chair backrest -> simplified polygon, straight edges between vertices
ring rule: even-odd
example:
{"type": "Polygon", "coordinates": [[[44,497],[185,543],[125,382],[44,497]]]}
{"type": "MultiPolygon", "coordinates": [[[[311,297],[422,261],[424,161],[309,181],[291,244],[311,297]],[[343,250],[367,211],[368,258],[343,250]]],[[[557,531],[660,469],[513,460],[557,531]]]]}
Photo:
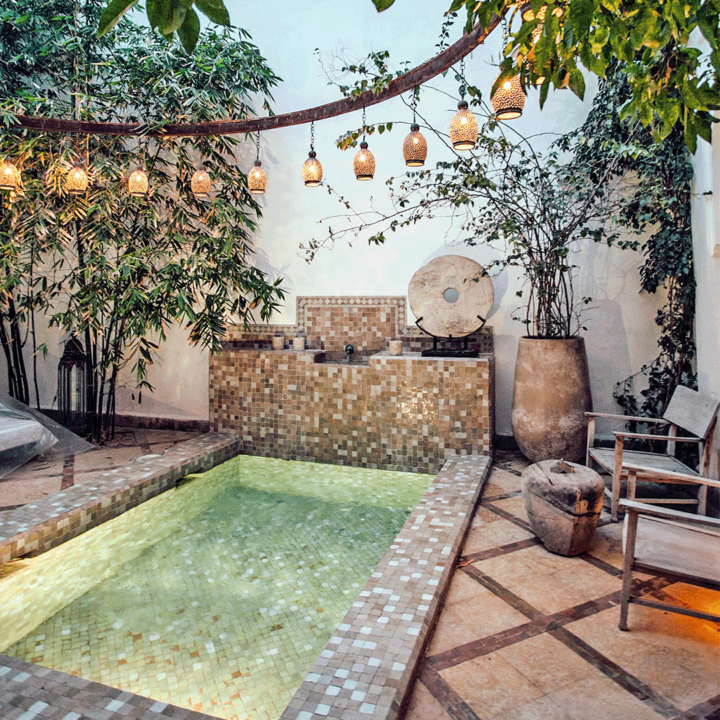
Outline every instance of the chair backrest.
{"type": "Polygon", "coordinates": [[[718,408],[718,402],[712,398],[683,386],[677,386],[666,411],[663,417],[670,422],[700,438],[706,439],[713,428],[715,416],[718,408]]]}

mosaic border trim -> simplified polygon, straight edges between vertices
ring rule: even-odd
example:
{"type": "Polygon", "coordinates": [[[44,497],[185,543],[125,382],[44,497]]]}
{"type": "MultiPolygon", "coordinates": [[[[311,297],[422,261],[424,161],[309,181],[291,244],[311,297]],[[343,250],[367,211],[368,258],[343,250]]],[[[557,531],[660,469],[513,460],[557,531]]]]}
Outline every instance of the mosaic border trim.
{"type": "Polygon", "coordinates": [[[486,456],[456,457],[448,461],[423,496],[296,693],[279,720],[396,720],[406,708],[413,682],[421,663],[476,505],[489,474],[492,458],[486,456]]]}
{"type": "MultiPolygon", "coordinates": [[[[407,296],[296,296],[296,322],[292,324],[253,323],[246,326],[236,325],[229,327],[226,333],[226,340],[239,340],[244,335],[252,334],[257,335],[272,335],[277,332],[284,333],[287,337],[299,334],[307,333],[306,320],[306,313],[309,306],[327,307],[332,306],[341,306],[348,307],[365,306],[380,307],[385,306],[397,309],[397,325],[395,334],[397,338],[412,337],[427,337],[415,324],[407,325],[407,296]]],[[[486,326],[480,329],[479,334],[492,334],[492,326],[486,326]]]]}
{"type": "Polygon", "coordinates": [[[40,500],[3,513],[0,519],[0,565],[17,558],[38,555],[78,535],[175,486],[176,482],[191,473],[203,472],[237,455],[240,448],[240,440],[232,435],[209,433],[174,446],[158,457],[140,458],[126,467],[103,473],[101,479],[85,484],[79,484],[40,500]]]}

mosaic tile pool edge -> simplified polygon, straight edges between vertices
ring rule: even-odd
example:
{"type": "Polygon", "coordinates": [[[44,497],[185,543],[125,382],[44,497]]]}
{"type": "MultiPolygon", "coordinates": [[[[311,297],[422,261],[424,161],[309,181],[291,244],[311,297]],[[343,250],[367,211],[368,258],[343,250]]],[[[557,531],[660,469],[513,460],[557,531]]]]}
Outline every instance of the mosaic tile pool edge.
{"type": "Polygon", "coordinates": [[[399,717],[409,697],[413,681],[429,640],[475,507],[490,470],[491,458],[486,456],[461,456],[447,461],[409,518],[283,713],[279,720],[394,720],[399,717]]]}
{"type": "Polygon", "coordinates": [[[210,433],[172,447],[159,457],[145,458],[126,467],[106,473],[108,479],[89,484],[80,484],[54,495],[5,513],[0,521],[0,565],[17,558],[38,555],[82,533],[167,490],[186,475],[207,470],[237,455],[240,449],[240,442],[235,436],[210,433]]]}

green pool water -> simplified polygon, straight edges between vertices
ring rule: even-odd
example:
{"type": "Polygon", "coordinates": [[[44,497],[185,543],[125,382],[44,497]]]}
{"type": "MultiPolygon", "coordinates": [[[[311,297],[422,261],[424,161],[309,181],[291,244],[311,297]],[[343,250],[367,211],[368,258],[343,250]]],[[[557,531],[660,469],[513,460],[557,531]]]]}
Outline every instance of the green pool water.
{"type": "Polygon", "coordinates": [[[202,475],[190,477],[178,487],[37,558],[18,563],[0,582],[0,650],[12,656],[219,717],[256,720],[277,718],[429,484],[432,476],[240,456],[202,475]]]}

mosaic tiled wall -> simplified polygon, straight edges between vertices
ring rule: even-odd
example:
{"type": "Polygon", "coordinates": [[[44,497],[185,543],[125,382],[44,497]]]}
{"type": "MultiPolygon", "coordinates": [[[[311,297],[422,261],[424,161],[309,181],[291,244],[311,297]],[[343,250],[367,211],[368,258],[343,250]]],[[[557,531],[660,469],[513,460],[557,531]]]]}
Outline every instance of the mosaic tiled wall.
{"type": "MultiPolygon", "coordinates": [[[[270,338],[278,331],[286,336],[285,347],[290,348],[289,340],[298,333],[307,337],[307,347],[325,350],[329,357],[344,356],[343,348],[349,342],[354,345],[358,354],[368,355],[387,349],[387,341],[391,339],[402,339],[406,348],[414,353],[432,347],[433,340],[419,330],[416,325],[408,325],[406,315],[406,298],[402,296],[388,297],[297,297],[297,322],[293,325],[252,325],[247,328],[237,327],[229,329],[227,340],[232,345],[259,349],[270,348],[270,338]]],[[[492,332],[491,328],[484,328],[468,338],[469,347],[478,349],[482,353],[493,353],[492,332]]]]}
{"type": "Polygon", "coordinates": [[[210,421],[213,430],[238,434],[242,453],[386,469],[437,473],[447,458],[457,455],[491,454],[493,426],[493,355],[482,355],[478,358],[422,358],[415,352],[393,357],[384,352],[370,357],[367,365],[315,362],[325,356],[321,351],[275,351],[229,348],[210,359],[210,421]]]}

